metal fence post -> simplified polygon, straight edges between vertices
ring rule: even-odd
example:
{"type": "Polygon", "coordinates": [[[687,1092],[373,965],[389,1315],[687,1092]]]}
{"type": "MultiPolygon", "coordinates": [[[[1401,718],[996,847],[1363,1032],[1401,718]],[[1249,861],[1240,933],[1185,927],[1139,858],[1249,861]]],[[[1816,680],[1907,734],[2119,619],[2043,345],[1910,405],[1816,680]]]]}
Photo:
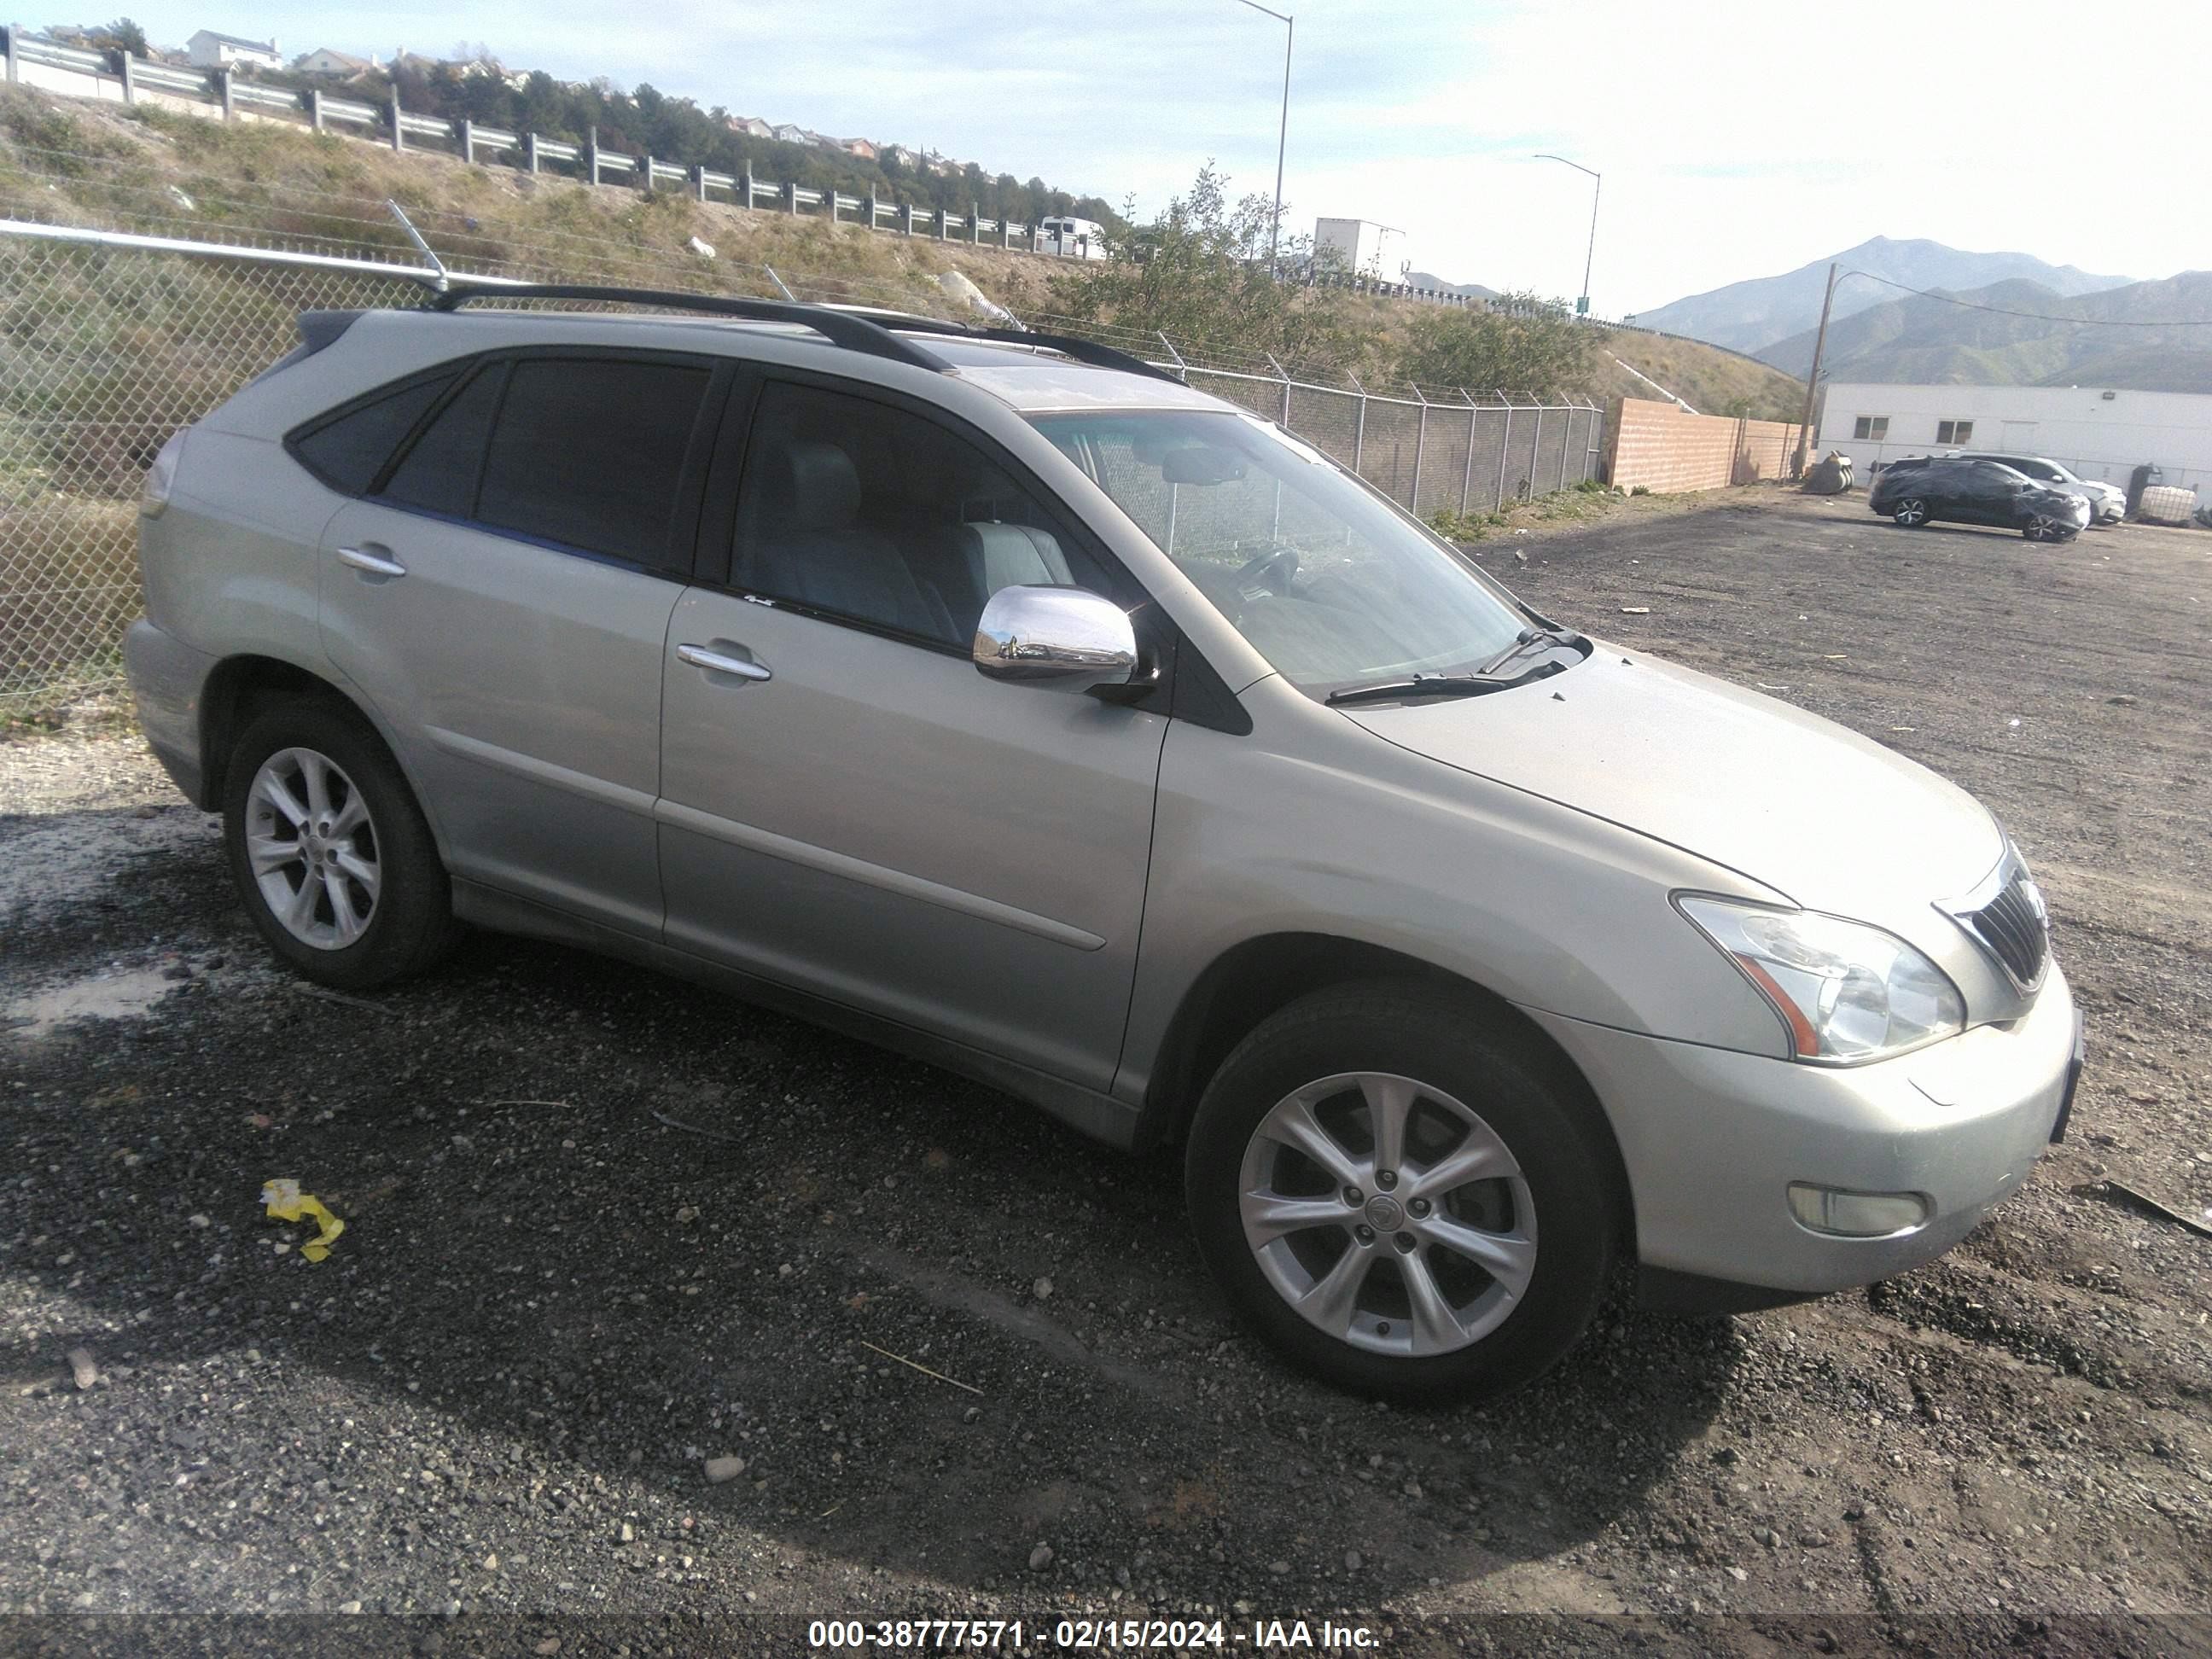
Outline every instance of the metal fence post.
{"type": "Polygon", "coordinates": [[[898,208],[901,234],[911,238],[915,233],[915,209],[911,204],[901,204],[898,208]]]}
{"type": "Polygon", "coordinates": [[[136,106],[137,92],[133,56],[126,48],[117,52],[118,71],[122,86],[123,100],[126,106],[136,106]]]}
{"type": "Polygon", "coordinates": [[[475,161],[473,120],[464,117],[459,123],[459,140],[465,164],[473,165],[475,161]]]}
{"type": "Polygon", "coordinates": [[[708,200],[707,170],[703,163],[694,163],[690,169],[690,180],[692,185],[694,199],[702,204],[708,200]]]}
{"type": "Polygon", "coordinates": [[[1352,470],[1355,476],[1364,476],[1360,471],[1360,462],[1367,454],[1367,388],[1360,385],[1360,377],[1346,370],[1344,377],[1352,381],[1352,388],[1361,395],[1358,415],[1352,416],[1352,470]]]}
{"type": "Polygon", "coordinates": [[[1469,426],[1463,471],[1462,499],[1459,511],[1462,519],[1466,516],[1470,504],[1472,464],[1480,410],[1474,401],[1463,386],[1457,389],[1470,407],[1469,426]]]}
{"type": "Polygon", "coordinates": [[[395,153],[404,152],[405,145],[399,91],[394,87],[388,101],[388,115],[391,125],[391,143],[395,153]]]}
{"type": "Polygon", "coordinates": [[[1540,462],[1540,448],[1545,409],[1540,397],[1536,405],[1536,425],[1532,441],[1532,453],[1530,471],[1527,480],[1532,499],[1535,492],[1534,477],[1540,462]]]}
{"type": "Polygon", "coordinates": [[[20,76],[16,26],[8,26],[3,29],[0,29],[0,37],[4,37],[6,79],[9,84],[18,83],[20,76]]]}
{"type": "Polygon", "coordinates": [[[650,196],[655,192],[655,182],[653,170],[653,159],[649,152],[639,157],[635,163],[644,194],[650,196]]]}
{"type": "Polygon", "coordinates": [[[1498,473],[1497,496],[1494,511],[1503,513],[1510,453],[1513,405],[1509,395],[1500,388],[1498,393],[1504,405],[1505,410],[1498,473]]]}
{"type": "Polygon", "coordinates": [[[1001,250],[1008,249],[1010,243],[1011,223],[1002,216],[998,221],[999,238],[999,246],[1001,250]]]}
{"type": "Polygon", "coordinates": [[[1573,406],[1569,404],[1563,412],[1565,416],[1562,437],[1559,489],[1563,490],[1566,488],[1567,454],[1572,441],[1573,406]]]}
{"type": "Polygon", "coordinates": [[[865,225],[871,232],[878,228],[878,198],[874,188],[871,188],[866,198],[865,225]]]}
{"type": "Polygon", "coordinates": [[[1412,475],[1407,506],[1408,511],[1418,516],[1418,500],[1428,418],[1429,402],[1419,386],[1408,382],[1420,405],[1412,475]]]}
{"type": "MultiPolygon", "coordinates": [[[[324,94],[319,88],[310,89],[307,95],[307,103],[311,128],[314,131],[319,133],[325,131],[325,120],[323,105],[324,94]]],[[[129,59],[126,54],[125,60],[127,66],[129,59]]]]}
{"type": "Polygon", "coordinates": [[[1272,354],[1262,354],[1282,381],[1279,423],[1285,431],[1291,430],[1291,380],[1287,373],[1272,354]]]}
{"type": "Polygon", "coordinates": [[[232,122],[235,117],[232,71],[227,64],[217,68],[213,72],[213,80],[225,123],[232,122]]]}
{"type": "Polygon", "coordinates": [[[587,181],[595,186],[600,183],[600,168],[596,125],[587,126],[587,135],[582,159],[586,164],[587,181]]]}
{"type": "Polygon", "coordinates": [[[523,135],[523,145],[527,172],[534,176],[540,172],[539,136],[532,131],[523,135]]]}
{"type": "Polygon", "coordinates": [[[787,214],[794,216],[799,212],[798,185],[795,179],[784,182],[782,188],[784,210],[787,214]]]}

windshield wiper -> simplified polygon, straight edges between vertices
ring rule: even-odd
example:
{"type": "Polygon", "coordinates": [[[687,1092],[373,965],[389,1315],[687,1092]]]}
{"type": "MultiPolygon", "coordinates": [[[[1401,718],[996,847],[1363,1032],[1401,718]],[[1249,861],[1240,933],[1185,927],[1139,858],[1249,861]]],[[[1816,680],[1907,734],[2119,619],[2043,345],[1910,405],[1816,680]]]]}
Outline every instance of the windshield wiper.
{"type": "Polygon", "coordinates": [[[1473,696],[1506,689],[1512,682],[1473,675],[1415,675],[1408,678],[1345,688],[1330,693],[1325,700],[1329,706],[1373,701],[1391,701],[1429,696],[1473,696]]]}
{"type": "Polygon", "coordinates": [[[1553,625],[1524,627],[1513,644],[1478,671],[1482,675],[1493,675],[1508,664],[1540,645],[1547,649],[1565,647],[1578,649],[1586,643],[1584,637],[1574,630],[1553,625]]]}

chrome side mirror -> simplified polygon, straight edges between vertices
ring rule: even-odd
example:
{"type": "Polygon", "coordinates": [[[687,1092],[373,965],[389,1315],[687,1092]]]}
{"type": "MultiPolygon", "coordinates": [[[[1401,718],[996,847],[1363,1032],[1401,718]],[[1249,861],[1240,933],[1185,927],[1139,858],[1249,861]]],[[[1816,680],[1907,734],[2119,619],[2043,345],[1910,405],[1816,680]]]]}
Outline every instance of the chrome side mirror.
{"type": "Polygon", "coordinates": [[[999,590],[989,599],[978,623],[970,653],[975,668],[988,678],[1007,682],[1039,684],[1076,693],[1129,684],[1137,673],[1138,655],[1133,626],[1127,614],[1110,600],[1080,588],[1016,585],[999,590]]]}

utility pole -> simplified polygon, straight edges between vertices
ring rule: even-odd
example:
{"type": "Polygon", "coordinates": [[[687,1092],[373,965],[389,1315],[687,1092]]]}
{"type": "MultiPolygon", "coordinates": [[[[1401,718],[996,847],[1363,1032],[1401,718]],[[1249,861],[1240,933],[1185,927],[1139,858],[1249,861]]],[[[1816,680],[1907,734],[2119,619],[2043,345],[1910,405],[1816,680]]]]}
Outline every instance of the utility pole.
{"type": "Polygon", "coordinates": [[[1833,294],[1838,280],[1838,263],[1831,262],[1808,379],[1796,457],[1796,475],[1802,478],[1805,474],[1808,456],[1809,434],[1833,294]]]}

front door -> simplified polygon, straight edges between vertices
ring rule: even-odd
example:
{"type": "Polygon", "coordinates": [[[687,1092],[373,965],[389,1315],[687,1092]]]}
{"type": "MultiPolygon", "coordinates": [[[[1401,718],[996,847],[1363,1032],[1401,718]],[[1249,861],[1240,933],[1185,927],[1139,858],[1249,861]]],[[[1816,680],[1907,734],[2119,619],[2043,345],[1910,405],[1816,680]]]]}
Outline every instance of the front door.
{"type": "Polygon", "coordinates": [[[851,390],[772,380],[761,392],[738,498],[729,582],[686,591],[671,623],[664,667],[660,838],[669,944],[1102,1091],[1110,1084],[1123,1030],[1143,904],[1164,716],[1048,688],[987,682],[969,662],[966,647],[988,593],[1013,584],[1080,585],[1121,595],[1074,531],[974,443],[922,415],[851,390]]]}
{"type": "Polygon", "coordinates": [[[342,508],[323,536],[320,624],[329,656],[381,717],[440,824],[453,873],[644,935],[657,933],[662,916],[654,823],[662,655],[670,617],[689,576],[697,483],[710,443],[708,390],[719,372],[694,360],[567,355],[491,358],[480,365],[363,497],[342,508]]]}

